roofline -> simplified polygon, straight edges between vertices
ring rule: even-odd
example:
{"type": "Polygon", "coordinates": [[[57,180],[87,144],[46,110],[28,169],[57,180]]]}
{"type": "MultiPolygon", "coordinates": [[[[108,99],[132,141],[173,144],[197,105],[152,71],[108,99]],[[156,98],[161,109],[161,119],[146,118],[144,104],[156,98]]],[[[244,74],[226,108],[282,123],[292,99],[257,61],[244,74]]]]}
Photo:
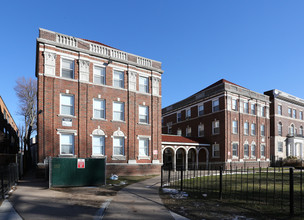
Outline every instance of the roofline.
{"type": "Polygon", "coordinates": [[[212,146],[210,144],[206,144],[196,143],[192,143],[178,142],[160,142],[163,144],[178,145],[188,145],[203,146],[212,146]]]}
{"type": "Polygon", "coordinates": [[[5,103],[2,97],[1,96],[0,94],[0,98],[4,104],[4,105],[9,113],[11,117],[11,118],[13,121],[17,129],[17,130],[19,134],[19,129],[13,117],[5,103]]]}

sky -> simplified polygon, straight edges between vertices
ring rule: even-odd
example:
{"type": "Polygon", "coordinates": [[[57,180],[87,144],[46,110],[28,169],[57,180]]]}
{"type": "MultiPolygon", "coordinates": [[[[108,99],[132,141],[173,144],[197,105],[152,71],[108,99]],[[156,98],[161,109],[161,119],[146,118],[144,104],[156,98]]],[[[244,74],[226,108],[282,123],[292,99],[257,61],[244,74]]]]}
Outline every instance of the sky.
{"type": "Polygon", "coordinates": [[[0,2],[0,75],[0,93],[17,124],[22,125],[22,117],[18,116],[18,101],[14,89],[18,77],[35,78],[36,41],[40,28],[46,29],[68,35],[97,41],[127,52],[162,62],[162,106],[166,107],[195,93],[221,79],[225,79],[254,91],[261,93],[275,88],[304,99],[304,0],[204,0],[114,0],[110,1],[96,0],[54,0],[50,1],[40,0],[17,1],[11,0],[0,2]]]}

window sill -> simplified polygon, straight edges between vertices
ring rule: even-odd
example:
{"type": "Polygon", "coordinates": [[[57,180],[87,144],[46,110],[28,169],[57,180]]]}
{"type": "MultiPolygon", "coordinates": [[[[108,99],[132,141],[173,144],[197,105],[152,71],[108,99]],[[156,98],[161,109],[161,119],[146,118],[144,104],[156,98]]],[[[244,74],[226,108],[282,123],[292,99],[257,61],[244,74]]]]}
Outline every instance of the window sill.
{"type": "Polygon", "coordinates": [[[138,156],[138,160],[150,160],[151,159],[150,156],[138,156]]]}
{"type": "Polygon", "coordinates": [[[110,157],[112,158],[110,159],[115,160],[126,160],[126,156],[119,155],[115,156],[115,155],[110,157]]]}
{"type": "Polygon", "coordinates": [[[97,155],[91,155],[91,158],[106,158],[106,156],[101,154],[100,155],[96,154],[97,155]]]}
{"type": "Polygon", "coordinates": [[[107,121],[107,119],[103,118],[91,118],[91,120],[102,121],[107,121]]]}
{"type": "Polygon", "coordinates": [[[67,115],[59,114],[56,116],[63,117],[76,118],[78,118],[76,116],[72,115],[67,115]]]}
{"type": "Polygon", "coordinates": [[[125,121],[121,120],[111,120],[111,122],[115,122],[126,123],[125,121]]]}
{"type": "Polygon", "coordinates": [[[149,126],[152,124],[147,123],[143,123],[139,122],[136,124],[140,125],[144,125],[149,126]]]}
{"type": "Polygon", "coordinates": [[[238,159],[240,157],[236,156],[232,156],[232,159],[238,159]]]}
{"type": "Polygon", "coordinates": [[[212,158],[220,158],[220,156],[212,156],[212,158]]]}
{"type": "Polygon", "coordinates": [[[58,157],[63,158],[75,158],[78,156],[71,154],[61,154],[59,155],[58,156],[58,157]]]}

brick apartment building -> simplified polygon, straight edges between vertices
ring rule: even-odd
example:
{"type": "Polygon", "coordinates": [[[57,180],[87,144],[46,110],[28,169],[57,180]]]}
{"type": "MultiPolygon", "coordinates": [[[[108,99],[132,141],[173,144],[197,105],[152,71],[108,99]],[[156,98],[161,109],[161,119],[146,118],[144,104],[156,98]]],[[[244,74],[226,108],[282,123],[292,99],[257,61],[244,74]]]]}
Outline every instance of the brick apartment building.
{"type": "Polygon", "coordinates": [[[304,100],[281,91],[276,89],[265,92],[264,94],[269,95],[271,103],[270,120],[270,154],[273,161],[281,160],[289,156],[294,156],[300,159],[304,159],[303,145],[304,147],[304,138],[303,134],[304,122],[303,116],[304,108],[304,100]]]}
{"type": "MultiPolygon", "coordinates": [[[[177,158],[175,165],[173,161],[172,167],[178,166],[178,162],[185,164],[186,160],[189,168],[190,161],[197,163],[197,167],[212,167],[222,165],[226,166],[250,167],[259,165],[265,167],[269,165],[270,153],[270,141],[269,96],[263,95],[222,79],[197,93],[183,100],[162,109],[162,128],[163,134],[174,134],[196,140],[196,144],[200,145],[190,152],[190,148],[169,148],[163,145],[163,157],[168,159],[168,154],[177,158]]],[[[168,162],[164,160],[165,165],[168,162]]]]}
{"type": "Polygon", "coordinates": [[[161,163],[161,76],[163,72],[160,62],[138,56],[116,49],[95,41],[87,40],[65,35],[40,28],[37,41],[36,74],[38,81],[38,159],[41,164],[47,157],[76,157],[80,158],[99,157],[106,157],[107,172],[119,174],[145,174],[159,172],[161,163]]]}
{"type": "MultiPolygon", "coordinates": [[[[1,155],[8,154],[17,154],[19,151],[19,130],[13,118],[3,100],[1,96],[0,97],[0,153],[1,155]]],[[[4,159],[1,159],[0,164],[0,165],[4,165],[1,162],[4,162],[4,159]]]]}

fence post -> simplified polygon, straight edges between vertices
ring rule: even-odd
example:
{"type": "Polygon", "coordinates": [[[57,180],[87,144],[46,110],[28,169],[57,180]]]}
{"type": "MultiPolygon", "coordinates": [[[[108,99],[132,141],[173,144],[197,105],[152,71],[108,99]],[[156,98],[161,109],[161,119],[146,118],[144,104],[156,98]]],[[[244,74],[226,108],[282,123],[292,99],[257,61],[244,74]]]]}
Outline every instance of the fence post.
{"type": "Polygon", "coordinates": [[[219,195],[219,199],[222,200],[222,178],[223,166],[220,166],[220,186],[219,195]]]}
{"type": "Polygon", "coordinates": [[[161,189],[163,186],[163,166],[165,165],[162,165],[161,168],[161,189]]]}
{"type": "Polygon", "coordinates": [[[4,188],[4,170],[2,170],[1,172],[0,170],[1,174],[1,183],[2,195],[2,199],[5,199],[4,188]]]}
{"type": "Polygon", "coordinates": [[[181,167],[181,191],[183,191],[183,167],[181,167]]]}
{"type": "Polygon", "coordinates": [[[290,173],[289,177],[291,178],[289,180],[290,184],[289,182],[290,186],[290,216],[294,216],[294,183],[293,172],[293,168],[290,168],[290,172],[289,175],[290,173]]]}

